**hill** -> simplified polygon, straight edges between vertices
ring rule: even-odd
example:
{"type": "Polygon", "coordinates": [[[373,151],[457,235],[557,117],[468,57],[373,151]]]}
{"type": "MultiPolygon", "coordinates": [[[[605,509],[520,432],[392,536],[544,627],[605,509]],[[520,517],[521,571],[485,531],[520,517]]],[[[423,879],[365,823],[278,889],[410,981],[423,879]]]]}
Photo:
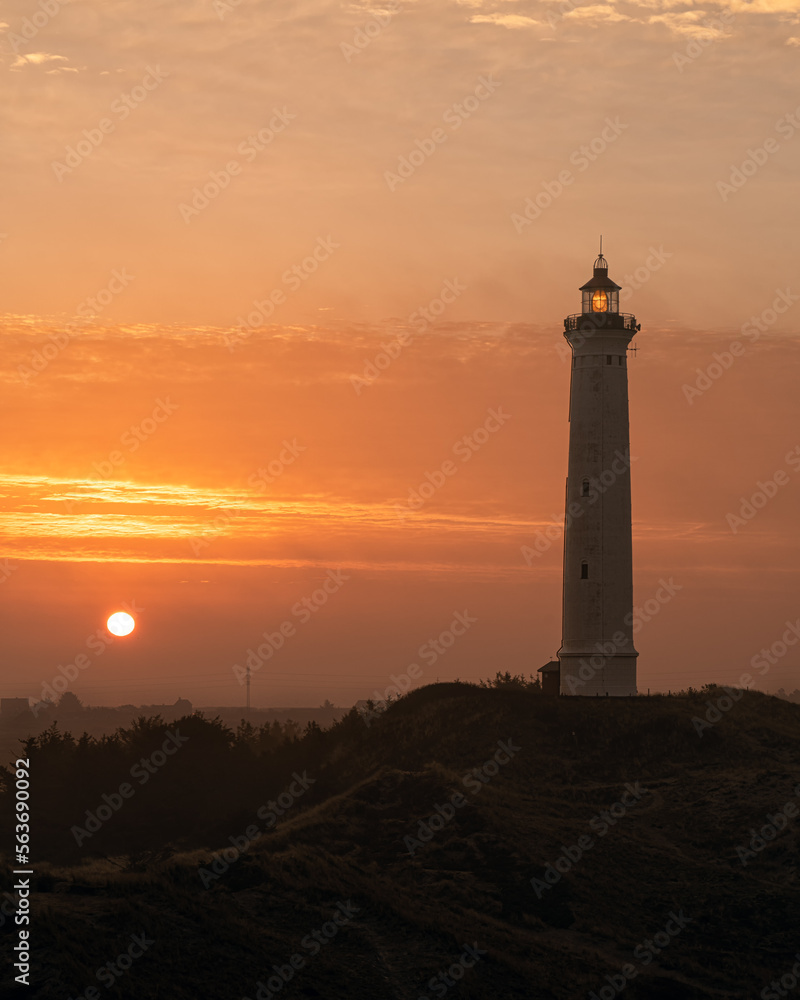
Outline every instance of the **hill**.
{"type": "MultiPolygon", "coordinates": [[[[36,863],[34,975],[26,996],[56,999],[100,996],[171,998],[410,1000],[442,996],[488,1000],[563,1000],[595,996],[607,1000],[624,991],[625,1000],[689,1000],[758,997],[770,982],[792,973],[800,926],[797,860],[800,794],[800,706],[754,692],[711,690],[677,696],[628,699],[551,698],[509,684],[487,689],[464,684],[438,684],[419,689],[367,721],[353,711],[329,731],[313,729],[253,763],[232,750],[183,760],[187,797],[147,804],[147,850],[119,851],[130,820],[131,837],[143,836],[133,797],[105,823],[121,831],[111,854],[87,859],[94,837],[81,844],[83,864],[36,863]],[[193,827],[169,821],[186,809],[193,827]]],[[[96,788],[77,788],[62,774],[74,814],[98,803],[96,788]]],[[[188,755],[191,739],[148,784],[151,789],[188,755]]],[[[15,929],[7,917],[2,926],[6,955],[15,929]]],[[[69,838],[60,818],[46,836],[69,838]]]]}

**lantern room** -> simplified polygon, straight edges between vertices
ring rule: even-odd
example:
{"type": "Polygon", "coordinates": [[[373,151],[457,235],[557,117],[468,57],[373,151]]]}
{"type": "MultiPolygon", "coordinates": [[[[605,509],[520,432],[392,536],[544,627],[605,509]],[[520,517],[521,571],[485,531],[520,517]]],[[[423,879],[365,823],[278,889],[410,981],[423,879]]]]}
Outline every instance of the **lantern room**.
{"type": "Polygon", "coordinates": [[[619,292],[621,287],[611,280],[608,276],[608,264],[601,251],[594,263],[594,274],[591,280],[581,287],[582,297],[582,314],[619,314],[619,292]]]}

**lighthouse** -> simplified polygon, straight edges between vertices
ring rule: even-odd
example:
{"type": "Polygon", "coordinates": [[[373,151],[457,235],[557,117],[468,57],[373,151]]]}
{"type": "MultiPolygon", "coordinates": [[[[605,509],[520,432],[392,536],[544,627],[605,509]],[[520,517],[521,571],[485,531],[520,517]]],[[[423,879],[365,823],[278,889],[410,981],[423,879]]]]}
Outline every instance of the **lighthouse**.
{"type": "Polygon", "coordinates": [[[572,353],[569,411],[569,452],[566,490],[563,571],[562,640],[559,652],[561,694],[581,696],[628,696],[637,694],[636,671],[638,654],[633,645],[632,543],[631,518],[630,455],[627,367],[629,344],[640,328],[634,315],[619,312],[619,286],[610,279],[602,250],[594,262],[594,276],[581,287],[582,311],[564,319],[564,334],[572,353]]]}

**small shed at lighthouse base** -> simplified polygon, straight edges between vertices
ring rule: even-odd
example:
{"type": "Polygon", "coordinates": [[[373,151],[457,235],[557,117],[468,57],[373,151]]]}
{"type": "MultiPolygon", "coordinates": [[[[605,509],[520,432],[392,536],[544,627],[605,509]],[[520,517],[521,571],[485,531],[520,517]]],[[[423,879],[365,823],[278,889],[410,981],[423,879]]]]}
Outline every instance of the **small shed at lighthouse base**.
{"type": "Polygon", "coordinates": [[[542,676],[540,678],[542,694],[549,695],[560,695],[560,662],[557,660],[551,660],[536,671],[542,676]]]}

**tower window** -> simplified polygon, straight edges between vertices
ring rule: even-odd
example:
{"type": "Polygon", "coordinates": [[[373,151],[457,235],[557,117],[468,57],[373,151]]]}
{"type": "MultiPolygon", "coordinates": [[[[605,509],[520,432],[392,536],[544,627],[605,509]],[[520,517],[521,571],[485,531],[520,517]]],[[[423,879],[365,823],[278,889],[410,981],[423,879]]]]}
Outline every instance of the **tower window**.
{"type": "Polygon", "coordinates": [[[590,484],[588,479],[583,479],[582,485],[581,496],[585,497],[589,497],[589,488],[590,484]]]}
{"type": "Polygon", "coordinates": [[[612,362],[612,356],[607,354],[606,359],[606,364],[611,366],[612,362]]]}
{"type": "Polygon", "coordinates": [[[588,564],[585,560],[581,564],[581,579],[588,579],[588,564]]]}
{"type": "Polygon", "coordinates": [[[618,363],[621,367],[623,360],[623,359],[621,355],[619,356],[618,357],[618,363]]]}

